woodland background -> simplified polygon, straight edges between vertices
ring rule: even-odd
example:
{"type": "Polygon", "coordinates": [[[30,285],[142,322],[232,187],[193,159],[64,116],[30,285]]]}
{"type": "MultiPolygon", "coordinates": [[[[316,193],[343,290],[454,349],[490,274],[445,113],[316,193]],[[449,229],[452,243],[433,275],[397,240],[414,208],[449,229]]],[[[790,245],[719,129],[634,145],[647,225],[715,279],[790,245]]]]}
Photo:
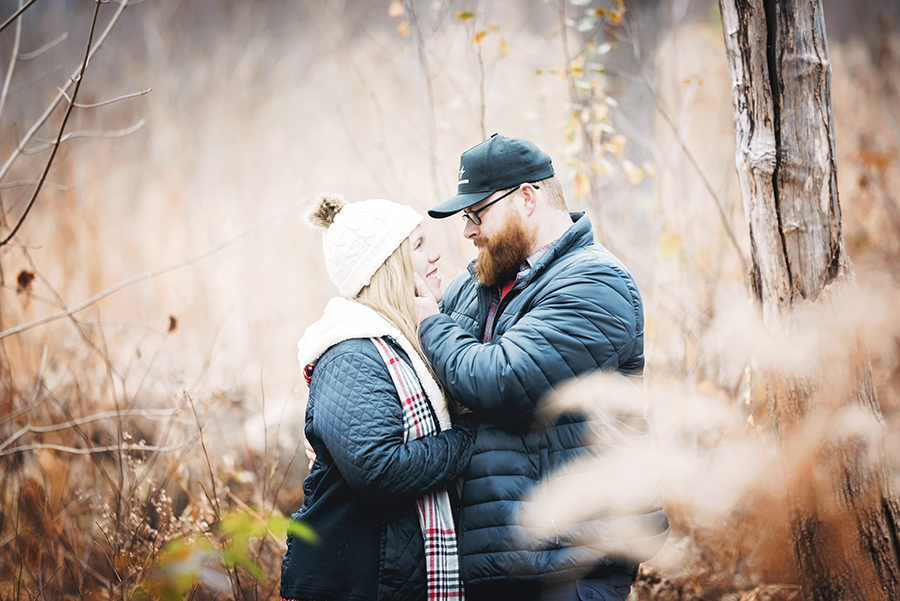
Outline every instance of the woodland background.
{"type": "MultiPolygon", "coordinates": [[[[642,568],[635,599],[789,599],[798,592],[783,500],[785,487],[807,477],[802,462],[780,462],[765,402],[765,366],[802,370],[861,340],[870,356],[885,426],[882,435],[896,492],[900,485],[900,318],[896,311],[900,297],[900,5],[888,0],[826,0],[824,6],[834,80],[833,99],[844,237],[860,288],[834,312],[814,315],[810,329],[791,340],[767,334],[747,293],[748,234],[734,164],[734,121],[718,4],[708,0],[328,1],[148,0],[123,9],[116,1],[100,6],[95,37],[115,23],[85,71],[76,101],[84,106],[151,90],[101,107],[73,109],[65,131],[81,133],[63,141],[33,207],[0,257],[0,599],[210,598],[276,599],[286,520],[302,503],[304,387],[295,344],[335,291],[324,270],[320,236],[300,223],[301,208],[319,191],[342,192],[350,201],[383,196],[424,210],[453,193],[460,153],[495,132],[530,138],[550,154],[567,188],[571,209],[590,213],[599,239],[628,265],[639,282],[646,310],[646,410],[659,440],[659,470],[674,531],[660,555],[642,568]],[[136,281],[69,315],[57,315],[133,277],[136,281]],[[53,314],[59,317],[18,332],[13,329],[53,314]]],[[[0,180],[1,234],[6,239],[25,210],[65,113],[64,101],[32,137],[28,132],[82,62],[95,4],[88,0],[43,0],[0,34],[0,162],[24,148],[0,180]]],[[[425,222],[445,284],[475,255],[457,219],[425,222]]],[[[847,424],[832,419],[810,443],[811,450],[847,424]]],[[[3,1],[0,18],[14,14],[20,2],[3,1]]]]}

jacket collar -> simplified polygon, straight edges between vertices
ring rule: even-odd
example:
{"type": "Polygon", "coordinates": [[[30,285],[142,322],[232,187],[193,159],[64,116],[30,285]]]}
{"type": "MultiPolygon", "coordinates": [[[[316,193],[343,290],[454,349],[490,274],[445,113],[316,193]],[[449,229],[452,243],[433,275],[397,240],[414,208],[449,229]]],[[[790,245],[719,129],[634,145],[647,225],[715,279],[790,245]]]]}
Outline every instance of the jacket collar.
{"type": "Polygon", "coordinates": [[[335,297],[329,301],[321,318],[307,328],[298,344],[298,359],[302,368],[315,363],[331,346],[348,339],[391,337],[407,355],[424,391],[438,418],[441,431],[450,427],[450,420],[446,402],[439,386],[424,361],[406,337],[393,325],[372,309],[360,303],[340,297],[335,297]]]}

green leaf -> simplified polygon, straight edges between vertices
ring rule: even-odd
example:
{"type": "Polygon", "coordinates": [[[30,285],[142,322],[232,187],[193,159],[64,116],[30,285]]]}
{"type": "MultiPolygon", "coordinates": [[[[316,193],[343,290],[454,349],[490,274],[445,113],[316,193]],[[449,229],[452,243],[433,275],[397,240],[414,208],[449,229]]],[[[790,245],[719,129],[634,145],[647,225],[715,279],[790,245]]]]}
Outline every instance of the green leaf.
{"type": "Polygon", "coordinates": [[[474,13],[467,11],[463,11],[459,12],[456,12],[455,15],[456,18],[462,20],[466,20],[473,19],[474,17],[474,13]]]}
{"type": "Polygon", "coordinates": [[[321,539],[317,533],[307,524],[296,520],[291,520],[288,529],[289,533],[313,545],[317,545],[321,543],[321,539]]]}

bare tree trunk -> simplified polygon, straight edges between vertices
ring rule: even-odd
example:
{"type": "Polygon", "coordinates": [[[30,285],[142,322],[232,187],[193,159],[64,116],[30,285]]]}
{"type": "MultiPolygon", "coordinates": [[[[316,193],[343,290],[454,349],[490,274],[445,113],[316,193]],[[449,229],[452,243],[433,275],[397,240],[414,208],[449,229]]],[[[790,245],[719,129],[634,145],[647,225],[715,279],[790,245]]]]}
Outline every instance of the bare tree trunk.
{"type": "MultiPolygon", "coordinates": [[[[844,248],[841,230],[831,100],[831,72],[820,0],[719,0],[731,75],[736,127],[736,162],[750,233],[752,261],[751,285],[768,327],[792,323],[794,310],[825,299],[830,288],[852,282],[852,268],[844,248]]],[[[798,483],[790,493],[793,516],[794,549],[806,598],[818,600],[849,600],[900,599],[900,562],[898,558],[898,529],[900,508],[892,495],[879,443],[875,438],[858,435],[820,442],[811,461],[809,482],[798,483]]],[[[839,366],[852,379],[846,397],[826,408],[821,398],[828,395],[822,380],[772,371],[766,375],[769,408],[786,453],[823,412],[851,407],[869,417],[878,428],[883,428],[868,361],[858,352],[850,352],[848,364],[839,366]]]]}

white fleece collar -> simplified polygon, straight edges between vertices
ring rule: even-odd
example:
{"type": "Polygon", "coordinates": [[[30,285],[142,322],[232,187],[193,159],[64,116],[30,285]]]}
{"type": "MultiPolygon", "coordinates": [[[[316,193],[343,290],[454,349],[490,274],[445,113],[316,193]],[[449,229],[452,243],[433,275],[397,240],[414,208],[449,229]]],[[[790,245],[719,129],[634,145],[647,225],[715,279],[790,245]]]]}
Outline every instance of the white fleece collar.
{"type": "Polygon", "coordinates": [[[406,337],[392,324],[371,308],[353,301],[338,296],[329,301],[321,318],[307,328],[298,344],[298,359],[302,368],[309,364],[314,364],[325,351],[336,344],[345,340],[363,338],[379,338],[385,336],[391,336],[407,354],[424,391],[438,418],[441,430],[449,429],[450,420],[446,402],[437,383],[421,357],[406,337]]]}

